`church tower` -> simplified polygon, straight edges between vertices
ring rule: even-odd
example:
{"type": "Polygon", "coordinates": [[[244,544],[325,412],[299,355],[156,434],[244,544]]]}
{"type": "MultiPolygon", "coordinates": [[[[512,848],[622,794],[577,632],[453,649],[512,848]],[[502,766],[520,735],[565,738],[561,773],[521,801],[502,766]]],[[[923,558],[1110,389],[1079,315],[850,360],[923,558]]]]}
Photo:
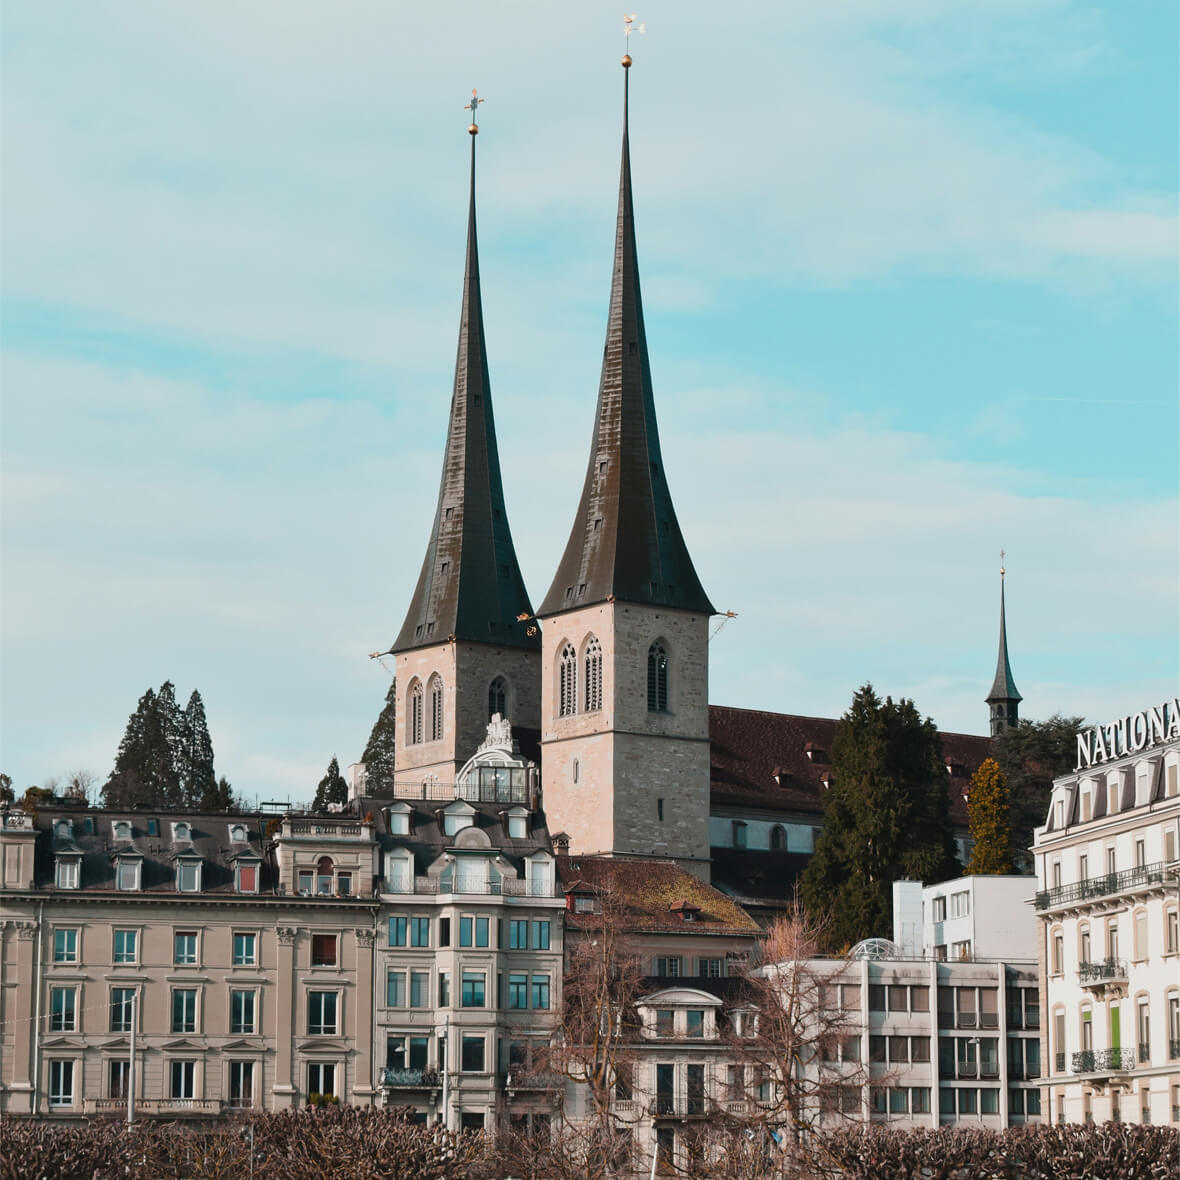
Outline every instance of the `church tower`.
{"type": "Polygon", "coordinates": [[[404,622],[390,653],[397,657],[398,725],[395,771],[397,778],[450,782],[484,739],[490,715],[498,712],[519,726],[539,727],[540,639],[513,545],[503,494],[494,423],[482,313],[476,230],[475,193],[476,96],[472,95],[471,170],[465,278],[454,385],[444,463],[435,517],[417,585],[404,622]]]}
{"type": "Polygon", "coordinates": [[[996,673],[989,695],[986,699],[990,713],[990,736],[994,738],[1007,729],[1016,727],[1019,721],[1018,706],[1022,698],[1015,685],[1009,662],[1006,637],[1004,583],[1005,569],[1001,566],[1001,599],[999,645],[996,673]]]}
{"type": "Polygon", "coordinates": [[[628,134],[629,56],[623,57],[625,88],[621,171],[613,276],[600,388],[585,484],[564,555],[538,615],[543,619],[541,715],[543,796],[551,827],[569,833],[572,852],[671,857],[707,880],[709,855],[708,626],[713,609],[698,578],[677,521],[662,462],[643,319],[636,249],[628,134]]]}

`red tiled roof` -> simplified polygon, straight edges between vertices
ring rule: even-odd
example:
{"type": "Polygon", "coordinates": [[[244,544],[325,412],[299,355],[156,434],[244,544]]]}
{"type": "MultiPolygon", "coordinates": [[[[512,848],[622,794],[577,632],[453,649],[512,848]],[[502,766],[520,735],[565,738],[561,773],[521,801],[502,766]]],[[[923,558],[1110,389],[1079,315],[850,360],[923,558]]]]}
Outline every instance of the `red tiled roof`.
{"type": "MultiPolygon", "coordinates": [[[[712,705],[709,709],[711,756],[711,795],[713,803],[822,814],[823,804],[822,776],[830,770],[831,752],[839,719],[810,717],[712,705]],[[809,743],[814,757],[806,756],[809,743]]],[[[968,821],[962,793],[975,770],[990,753],[990,738],[982,736],[940,732],[945,758],[963,765],[963,777],[946,776],[952,822],[962,825],[968,821]]]]}

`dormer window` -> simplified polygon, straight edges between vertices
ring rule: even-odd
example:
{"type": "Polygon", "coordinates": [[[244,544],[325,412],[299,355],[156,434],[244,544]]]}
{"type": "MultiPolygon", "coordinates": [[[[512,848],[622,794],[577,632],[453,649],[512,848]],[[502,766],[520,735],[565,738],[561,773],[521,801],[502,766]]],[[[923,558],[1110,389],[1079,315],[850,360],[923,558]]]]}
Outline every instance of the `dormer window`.
{"type": "Polygon", "coordinates": [[[466,828],[473,826],[473,815],[468,812],[449,812],[444,815],[443,830],[445,835],[454,836],[466,828]]]}
{"type": "Polygon", "coordinates": [[[248,838],[246,826],[241,824],[230,825],[229,832],[230,841],[234,843],[242,843],[247,842],[248,838]]]}
{"type": "Polygon", "coordinates": [[[527,839],[528,814],[523,811],[512,811],[507,814],[507,832],[510,839],[527,839]]]}
{"type": "Polygon", "coordinates": [[[596,902],[594,897],[590,896],[575,896],[573,899],[573,909],[576,914],[590,914],[596,912],[596,902]]]}
{"type": "Polygon", "coordinates": [[[199,892],[201,888],[201,880],[202,862],[195,858],[178,860],[176,867],[176,879],[178,892],[199,892]]]}
{"type": "Polygon", "coordinates": [[[235,867],[235,887],[238,893],[257,893],[259,886],[259,866],[257,862],[251,861],[241,861],[235,867]]]}
{"type": "Polygon", "coordinates": [[[58,856],[55,862],[55,879],[56,887],[60,889],[78,889],[80,882],[80,857],[62,857],[58,856]]]}
{"type": "Polygon", "coordinates": [[[113,837],[115,841],[120,841],[129,842],[132,838],[132,824],[128,821],[116,821],[113,825],[113,837]]]}
{"type": "Polygon", "coordinates": [[[410,813],[408,809],[401,810],[391,809],[388,814],[389,834],[399,836],[410,836],[410,813]]]}
{"type": "Polygon", "coordinates": [[[141,858],[120,857],[116,859],[116,888],[121,891],[139,891],[141,886],[141,858]]]}
{"type": "Polygon", "coordinates": [[[61,840],[69,840],[72,835],[72,826],[69,820],[63,819],[55,821],[54,828],[54,834],[56,839],[61,840]]]}
{"type": "Polygon", "coordinates": [[[186,822],[177,822],[172,824],[172,840],[178,842],[191,842],[192,836],[191,825],[186,822]]]}

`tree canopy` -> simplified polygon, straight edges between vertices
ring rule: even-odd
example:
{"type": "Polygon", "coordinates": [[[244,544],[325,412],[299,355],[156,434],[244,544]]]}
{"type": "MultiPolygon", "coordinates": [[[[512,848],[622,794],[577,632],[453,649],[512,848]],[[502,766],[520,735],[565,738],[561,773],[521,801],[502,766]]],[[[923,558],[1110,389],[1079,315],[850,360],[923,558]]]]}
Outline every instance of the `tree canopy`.
{"type": "Polygon", "coordinates": [[[930,718],[922,719],[912,700],[879,699],[870,683],[858,690],[837,729],[832,752],[832,780],[824,797],[824,827],[801,883],[801,899],[808,912],[833,915],[825,936],[829,949],[837,949],[869,936],[891,937],[892,882],[905,877],[933,884],[957,873],[947,795],[945,765],[938,731],[930,718]]]}
{"type": "Polygon", "coordinates": [[[966,872],[973,875],[1001,875],[1013,872],[1011,849],[1010,799],[1005,777],[994,758],[987,758],[972,777],[968,800],[969,823],[973,846],[966,872]]]}
{"type": "Polygon", "coordinates": [[[326,772],[319,782],[311,809],[316,812],[325,812],[330,804],[345,804],[348,799],[348,788],[346,780],[341,775],[335,754],[331,759],[326,772]]]}
{"type": "Polygon", "coordinates": [[[993,739],[992,754],[1008,785],[1011,817],[1010,849],[1013,863],[1018,871],[1032,872],[1031,848],[1034,829],[1043,825],[1046,820],[1053,779],[1070,772],[1074,766],[1076,733],[1085,726],[1084,718],[1056,714],[1043,721],[1022,720],[1017,726],[1006,729],[993,739]]]}
{"type": "Polygon", "coordinates": [[[392,798],[394,793],[396,738],[396,701],[397,683],[395,678],[390,684],[383,707],[373,726],[361,759],[365,766],[365,794],[376,798],[392,798]]]}
{"type": "Polygon", "coordinates": [[[224,790],[220,789],[214,772],[213,749],[200,692],[193,691],[183,712],[178,706],[173,683],[167,680],[157,692],[149,688],[141,697],[129,719],[111,773],[101,792],[103,807],[125,809],[143,807],[196,809],[215,804],[218,810],[234,806],[228,784],[223,778],[224,790]]]}

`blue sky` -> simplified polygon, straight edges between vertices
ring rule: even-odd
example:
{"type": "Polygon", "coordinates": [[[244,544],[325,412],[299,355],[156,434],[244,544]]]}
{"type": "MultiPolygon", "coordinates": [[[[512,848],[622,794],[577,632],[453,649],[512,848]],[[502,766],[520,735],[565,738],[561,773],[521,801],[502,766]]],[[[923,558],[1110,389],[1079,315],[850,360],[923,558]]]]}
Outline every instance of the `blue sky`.
{"type": "MultiPolygon", "coordinates": [[[[3,513],[0,519],[0,766],[22,786],[85,767],[104,779],[137,696],[168,678],[205,699],[220,770],[247,799],[308,796],[332,754],[355,761],[383,699],[389,670],[366,654],[389,646],[405,614],[433,511],[452,378],[465,233],[468,94],[480,88],[480,241],[490,365],[509,514],[530,593],[539,602],[556,567],[581,485],[598,380],[613,238],[621,106],[621,14],[603,5],[44,4],[0,4],[3,513]]],[[[645,308],[665,460],[683,528],[712,601],[739,614],[711,644],[711,697],[716,703],[837,716],[863,681],[915,700],[943,729],[982,732],[995,657],[999,549],[1007,549],[1009,644],[1026,716],[1075,713],[1100,721],[1173,695],[1178,673],[1176,6],[1144,2],[853,0],[835,4],[749,3],[734,11],[679,0],[641,10],[649,32],[633,39],[632,151],[645,308]]]]}

